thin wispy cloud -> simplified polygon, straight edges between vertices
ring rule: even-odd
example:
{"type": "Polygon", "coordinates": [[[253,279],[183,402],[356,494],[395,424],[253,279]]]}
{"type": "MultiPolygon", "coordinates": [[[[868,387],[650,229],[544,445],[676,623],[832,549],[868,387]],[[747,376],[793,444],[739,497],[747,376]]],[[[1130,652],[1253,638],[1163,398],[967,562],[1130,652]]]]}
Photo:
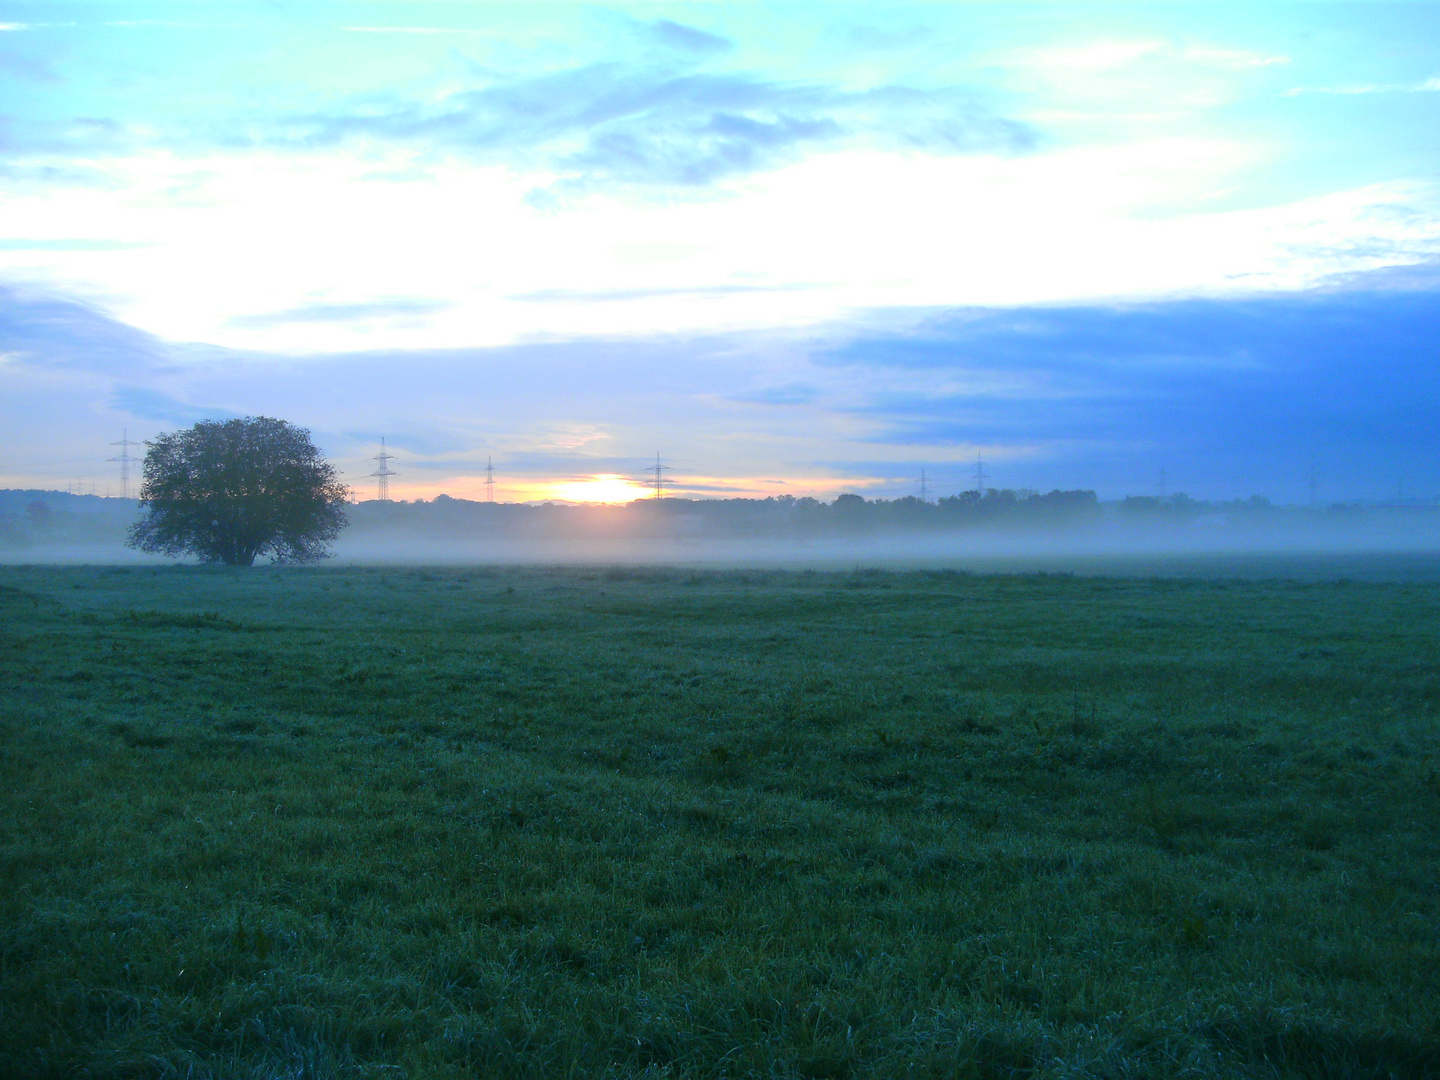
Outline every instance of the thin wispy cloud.
{"type": "Polygon", "coordinates": [[[443,311],[454,305],[445,301],[418,299],[392,299],[369,302],[339,304],[329,303],[315,303],[280,311],[236,316],[229,321],[238,326],[256,328],[272,327],[296,323],[336,323],[378,319],[417,318],[443,311]]]}
{"type": "Polygon", "coordinates": [[[800,283],[793,283],[773,286],[734,284],[689,287],[580,290],[550,289],[508,295],[509,300],[534,303],[570,302],[587,303],[611,303],[645,299],[722,297],[748,294],[802,291],[817,286],[800,283]]]}
{"type": "MultiPolygon", "coordinates": [[[[777,80],[736,69],[708,70],[706,65],[735,51],[733,40],[674,20],[621,22],[637,51],[624,59],[582,63],[534,74],[475,66],[469,83],[440,93],[388,89],[334,101],[310,112],[256,112],[239,106],[208,111],[201,122],[182,113],[169,121],[100,115],[40,118],[14,125],[0,151],[101,156],[163,147],[191,152],[200,147],[337,148],[376,141],[483,161],[547,169],[558,175],[556,191],[575,192],[606,184],[695,187],[792,161],[808,149],[864,145],[936,153],[1020,152],[1035,146],[1036,134],[1028,125],[998,114],[967,85],[917,87],[893,81],[858,90],[822,80],[777,80]]],[[[457,26],[375,24],[340,28],[357,34],[474,35],[475,29],[457,26]]],[[[207,24],[177,20],[111,20],[114,28],[210,30],[239,29],[239,24],[207,24]]]]}
{"type": "Polygon", "coordinates": [[[1242,50],[1195,46],[1180,49],[1180,54],[1187,59],[1241,70],[1263,68],[1290,63],[1290,57],[1282,55],[1269,55],[1242,50]]]}
{"type": "Polygon", "coordinates": [[[223,407],[200,405],[183,401],[149,387],[123,384],[114,387],[110,396],[110,404],[116,409],[136,419],[156,422],[169,426],[189,426],[204,420],[224,420],[236,417],[236,413],[223,407]]]}
{"type": "Polygon", "coordinates": [[[1334,86],[1298,87],[1288,89],[1283,92],[1283,96],[1292,97],[1310,94],[1353,96],[1373,94],[1392,94],[1425,93],[1440,92],[1440,75],[1414,84],[1358,84],[1334,86]]]}
{"type": "Polygon", "coordinates": [[[0,52],[0,72],[38,82],[52,83],[60,81],[60,77],[51,63],[41,58],[28,56],[18,52],[0,52]]]}
{"type": "Polygon", "coordinates": [[[169,360],[165,343],[86,304],[33,291],[0,285],[0,350],[25,367],[44,370],[80,370],[104,374],[155,369],[169,360]]]}
{"type": "Polygon", "coordinates": [[[668,49],[700,57],[707,57],[732,52],[736,45],[731,39],[667,19],[660,19],[649,23],[637,24],[636,29],[638,34],[668,49]]]}
{"type": "Polygon", "coordinates": [[[409,34],[432,35],[455,34],[472,34],[476,32],[462,28],[421,26],[347,26],[342,28],[345,32],[354,33],[377,34],[409,34]]]}
{"type": "Polygon", "coordinates": [[[1177,458],[1202,454],[1287,454],[1291,449],[1384,442],[1393,451],[1434,440],[1425,432],[1427,407],[1417,404],[1440,395],[1440,372],[1426,359],[1428,342],[1440,333],[1440,305],[1431,291],[1365,291],[1230,301],[1186,301],[1169,304],[955,312],[890,335],[862,336],[816,355],[821,364],[915,373],[845,407],[880,424],[865,440],[896,446],[1013,445],[1029,442],[1160,447],[1177,458]]]}
{"type": "Polygon", "coordinates": [[[484,160],[509,159],[522,152],[572,181],[694,186],[780,164],[806,147],[839,147],[854,143],[946,153],[1023,151],[1034,145],[1035,135],[1026,125],[990,113],[966,87],[919,89],[895,84],[854,92],[831,85],[770,82],[743,74],[677,71],[670,65],[648,66],[606,63],[450,93],[434,102],[394,99],[281,119],[271,141],[308,148],[364,139],[438,147],[484,160]]]}
{"type": "Polygon", "coordinates": [[[51,239],[33,238],[0,238],[0,251],[89,251],[94,252],[131,250],[151,246],[152,242],[142,241],[125,241],[106,239],[64,238],[51,239]]]}
{"type": "Polygon", "coordinates": [[[729,395],[729,400],[746,404],[756,404],[782,406],[807,405],[815,402],[821,397],[821,392],[816,386],[800,383],[792,383],[781,386],[766,387],[736,394],[729,395]]]}
{"type": "Polygon", "coordinates": [[[126,28],[157,28],[211,30],[220,29],[240,29],[246,24],[238,23],[189,21],[183,20],[139,19],[131,20],[113,20],[105,22],[104,26],[126,28]]]}

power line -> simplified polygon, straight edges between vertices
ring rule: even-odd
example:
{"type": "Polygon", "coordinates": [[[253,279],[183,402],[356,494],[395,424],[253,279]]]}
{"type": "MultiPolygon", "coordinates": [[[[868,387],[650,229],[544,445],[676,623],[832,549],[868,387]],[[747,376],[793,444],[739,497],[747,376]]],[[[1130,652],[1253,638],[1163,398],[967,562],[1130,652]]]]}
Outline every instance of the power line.
{"type": "Polygon", "coordinates": [[[380,462],[378,470],[368,476],[378,479],[378,501],[390,501],[389,486],[390,477],[399,474],[389,468],[388,461],[396,457],[387,453],[385,439],[382,435],[382,448],[380,454],[371,459],[380,462]]]}
{"type": "Polygon", "coordinates": [[[144,445],[140,442],[128,440],[128,429],[122,429],[122,440],[110,443],[110,445],[122,447],[119,456],[105,459],[109,462],[118,462],[120,466],[122,497],[126,499],[130,498],[129,477],[129,467],[131,462],[140,460],[129,455],[129,447],[144,445]]]}
{"type": "Polygon", "coordinates": [[[83,462],[94,461],[87,456],[73,459],[55,459],[36,461],[19,461],[10,463],[14,468],[36,468],[48,466],[73,464],[83,462]]]}
{"type": "Polygon", "coordinates": [[[660,453],[657,451],[655,464],[645,470],[652,478],[645,483],[653,488],[653,498],[662,498],[664,487],[671,482],[664,477],[665,472],[671,471],[671,467],[662,465],[660,453]]]}
{"type": "Polygon", "coordinates": [[[985,463],[978,453],[976,463],[972,471],[972,476],[979,494],[983,495],[985,490],[985,481],[990,478],[990,474],[985,470],[985,463]]]}

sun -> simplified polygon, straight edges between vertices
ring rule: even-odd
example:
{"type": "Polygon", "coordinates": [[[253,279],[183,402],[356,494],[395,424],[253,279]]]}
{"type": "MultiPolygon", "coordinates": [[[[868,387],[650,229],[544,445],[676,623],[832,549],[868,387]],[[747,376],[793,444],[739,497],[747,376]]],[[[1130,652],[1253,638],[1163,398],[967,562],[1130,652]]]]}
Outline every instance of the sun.
{"type": "Polygon", "coordinates": [[[549,497],[569,501],[603,503],[627,503],[647,495],[647,488],[618,474],[599,474],[583,480],[560,482],[550,486],[549,497]]]}

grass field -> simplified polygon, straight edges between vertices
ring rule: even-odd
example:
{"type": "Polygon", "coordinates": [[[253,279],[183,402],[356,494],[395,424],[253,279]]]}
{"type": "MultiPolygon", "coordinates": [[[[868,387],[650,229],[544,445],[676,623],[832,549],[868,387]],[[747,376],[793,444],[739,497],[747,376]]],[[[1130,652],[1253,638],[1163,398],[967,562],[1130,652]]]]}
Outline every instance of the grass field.
{"type": "Polygon", "coordinates": [[[0,567],[0,1075],[8,1077],[1440,1077],[1440,584],[1124,579],[1033,575],[588,568],[250,570],[0,567]]]}

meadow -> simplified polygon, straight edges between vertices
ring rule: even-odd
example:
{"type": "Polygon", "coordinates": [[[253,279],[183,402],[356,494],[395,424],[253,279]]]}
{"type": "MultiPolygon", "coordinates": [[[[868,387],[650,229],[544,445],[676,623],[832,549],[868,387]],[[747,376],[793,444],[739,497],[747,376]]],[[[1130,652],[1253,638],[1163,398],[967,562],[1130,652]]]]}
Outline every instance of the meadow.
{"type": "Polygon", "coordinates": [[[1440,1077],[1440,584],[1427,582],[608,567],[218,569],[0,566],[0,1076],[21,1078],[542,1077],[1401,1078],[1440,1077]]]}

